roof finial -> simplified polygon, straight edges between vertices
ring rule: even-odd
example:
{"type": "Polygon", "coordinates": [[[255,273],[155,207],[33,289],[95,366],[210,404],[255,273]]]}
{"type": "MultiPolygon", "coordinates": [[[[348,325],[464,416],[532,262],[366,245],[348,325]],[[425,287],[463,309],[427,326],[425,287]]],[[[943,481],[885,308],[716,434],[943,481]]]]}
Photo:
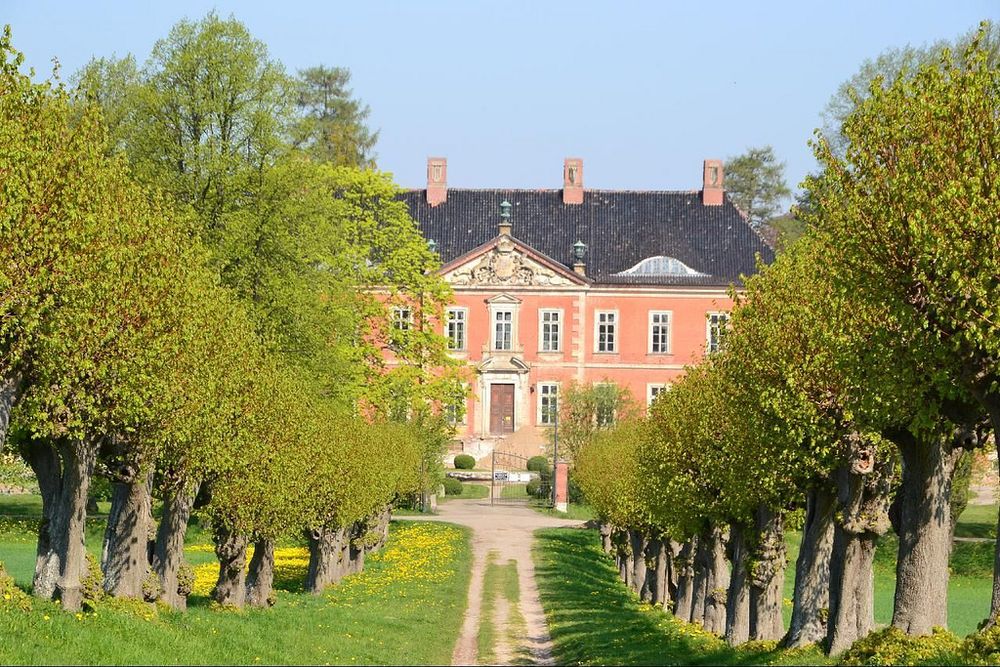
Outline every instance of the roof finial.
{"type": "Polygon", "coordinates": [[[502,236],[510,236],[512,228],[511,220],[512,214],[512,205],[505,198],[500,205],[500,215],[499,234],[502,236]]]}

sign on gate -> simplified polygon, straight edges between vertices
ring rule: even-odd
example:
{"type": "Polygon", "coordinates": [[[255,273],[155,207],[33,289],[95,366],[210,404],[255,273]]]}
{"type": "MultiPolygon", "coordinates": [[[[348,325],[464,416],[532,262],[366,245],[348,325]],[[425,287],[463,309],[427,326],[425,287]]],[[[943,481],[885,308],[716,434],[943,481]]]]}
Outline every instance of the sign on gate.
{"type": "Polygon", "coordinates": [[[552,489],[551,474],[544,475],[527,470],[528,457],[501,451],[493,451],[492,460],[491,504],[511,504],[551,506],[552,489]]]}

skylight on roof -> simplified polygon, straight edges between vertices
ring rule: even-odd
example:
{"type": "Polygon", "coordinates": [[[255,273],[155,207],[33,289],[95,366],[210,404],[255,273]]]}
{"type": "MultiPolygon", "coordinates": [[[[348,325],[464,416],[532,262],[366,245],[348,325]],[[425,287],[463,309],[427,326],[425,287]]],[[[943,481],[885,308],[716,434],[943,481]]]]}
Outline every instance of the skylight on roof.
{"type": "Polygon", "coordinates": [[[691,268],[676,258],[665,256],[655,256],[644,259],[629,269],[620,272],[615,275],[666,276],[702,276],[706,275],[691,268]]]}

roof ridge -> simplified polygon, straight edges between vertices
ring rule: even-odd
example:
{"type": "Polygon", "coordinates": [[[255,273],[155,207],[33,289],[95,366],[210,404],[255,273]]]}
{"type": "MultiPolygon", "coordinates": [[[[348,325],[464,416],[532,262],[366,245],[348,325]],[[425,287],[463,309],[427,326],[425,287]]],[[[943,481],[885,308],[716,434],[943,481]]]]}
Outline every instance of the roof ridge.
{"type": "MultiPolygon", "coordinates": [[[[502,192],[555,193],[562,192],[562,188],[525,188],[491,187],[472,188],[460,187],[449,187],[448,192],[462,191],[471,192],[502,192]]],[[[701,192],[701,189],[677,190],[633,189],[586,188],[584,192],[633,194],[638,193],[663,194],[695,194],[701,192]]],[[[427,188],[403,188],[403,192],[423,192],[427,188]]]]}

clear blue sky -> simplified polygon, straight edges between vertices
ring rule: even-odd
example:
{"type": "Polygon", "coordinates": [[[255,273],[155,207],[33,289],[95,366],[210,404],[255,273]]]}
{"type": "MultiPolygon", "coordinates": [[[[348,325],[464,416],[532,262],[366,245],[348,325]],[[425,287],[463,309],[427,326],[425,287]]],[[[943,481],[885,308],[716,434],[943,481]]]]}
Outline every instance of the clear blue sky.
{"type": "Polygon", "coordinates": [[[427,155],[448,157],[450,187],[560,187],[563,157],[584,157],[586,187],[638,189],[697,189],[700,185],[702,158],[733,156],[754,145],[771,144],[787,165],[788,181],[794,186],[815,165],[807,143],[831,94],[867,59],[890,47],[956,37],[985,18],[1000,19],[1000,2],[992,1],[684,2],[414,2],[247,2],[180,0],[165,2],[0,0],[0,22],[13,25],[15,45],[38,71],[46,73],[57,56],[67,77],[93,56],[133,53],[142,63],[153,45],[180,17],[198,18],[214,7],[223,15],[235,14],[290,71],[319,63],[351,68],[355,94],[372,106],[372,125],[380,130],[379,165],[405,187],[423,187],[427,155]]]}

